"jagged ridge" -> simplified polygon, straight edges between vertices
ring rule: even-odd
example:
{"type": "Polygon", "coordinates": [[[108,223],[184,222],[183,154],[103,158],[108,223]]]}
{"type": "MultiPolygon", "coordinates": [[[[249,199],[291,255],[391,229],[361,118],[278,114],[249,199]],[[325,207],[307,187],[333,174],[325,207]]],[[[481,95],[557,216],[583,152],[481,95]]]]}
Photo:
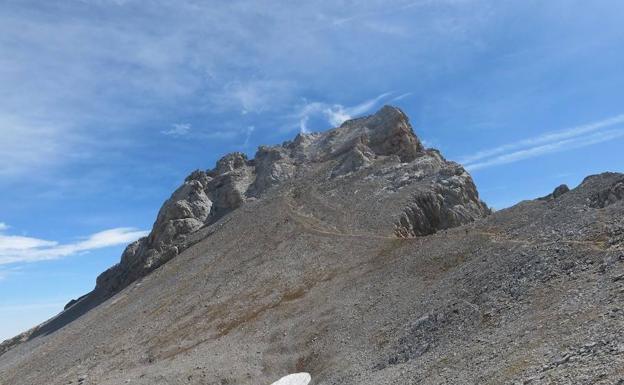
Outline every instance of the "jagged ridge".
{"type": "MultiPolygon", "coordinates": [[[[127,382],[143,385],[184,383],[193,384],[267,384],[293,371],[310,372],[315,383],[391,385],[416,381],[425,384],[457,383],[610,384],[620,381],[624,355],[621,302],[624,267],[623,174],[609,173],[588,177],[575,189],[560,187],[542,199],[526,201],[455,229],[441,230],[473,204],[478,209],[483,204],[470,198],[472,182],[461,166],[443,159],[435,150],[400,151],[401,146],[415,149],[413,139],[399,140],[396,151],[372,144],[368,116],[325,133],[301,136],[280,146],[262,148],[272,159],[259,166],[262,155],[250,161],[233,154],[219,162],[215,170],[195,173],[185,182],[187,194],[175,195],[162,208],[153,232],[144,242],[152,247],[177,246],[179,255],[114,295],[98,289],[76,302],[58,317],[34,330],[0,346],[0,351],[14,347],[0,357],[0,383],[62,385],[72,383],[111,385],[127,382]],[[409,211],[423,212],[427,221],[402,224],[414,234],[396,234],[402,218],[409,211]],[[194,219],[203,224],[182,237],[175,234],[177,221],[194,219]],[[277,164],[290,175],[280,180],[278,170],[260,183],[258,166],[270,171],[277,164]],[[234,183],[243,185],[241,197],[226,198],[234,183]],[[429,227],[439,233],[427,236],[413,237],[429,227]]],[[[137,271],[159,260],[144,259],[135,251],[137,271]]],[[[390,110],[389,120],[400,115],[390,110]]]]}
{"type": "Polygon", "coordinates": [[[238,208],[248,199],[262,196],[267,190],[292,178],[298,173],[300,178],[305,178],[307,169],[314,163],[333,162],[329,178],[337,178],[369,166],[379,157],[398,157],[396,171],[404,170],[413,174],[438,172],[434,181],[422,186],[396,222],[396,234],[403,237],[425,235],[473,221],[489,213],[487,206],[479,200],[477,190],[468,173],[458,164],[445,161],[436,151],[427,151],[415,135],[406,115],[398,108],[386,106],[374,115],[348,121],[337,128],[323,133],[299,134],[293,141],[277,146],[260,146],[254,158],[250,160],[242,153],[231,153],[220,159],[213,170],[205,171],[195,170],[164,204],[159,213],[150,235],[129,245],[122,255],[121,262],[98,277],[96,289],[112,294],[165,263],[188,247],[187,236],[202,227],[208,226],[229,212],[238,208]]]}
{"type": "Polygon", "coordinates": [[[100,275],[92,292],[67,304],[65,312],[31,334],[29,338],[56,330],[161,266],[201,239],[192,235],[204,228],[211,226],[247,202],[272,196],[287,195],[292,183],[307,184],[310,191],[317,189],[326,205],[335,200],[337,195],[348,197],[341,209],[352,221],[344,223],[323,223],[331,232],[342,226],[344,232],[374,234],[382,231],[384,236],[411,237],[425,235],[473,221],[489,214],[487,206],[479,200],[477,190],[469,174],[457,163],[446,161],[437,150],[426,149],[414,133],[406,115],[398,108],[386,106],[373,115],[347,121],[339,127],[321,133],[299,134],[292,140],[276,146],[261,146],[251,160],[242,153],[232,153],[221,158],[212,170],[195,170],[161,207],[150,234],[129,245],[122,254],[120,262],[100,275]],[[360,192],[360,197],[350,195],[360,192]]]}

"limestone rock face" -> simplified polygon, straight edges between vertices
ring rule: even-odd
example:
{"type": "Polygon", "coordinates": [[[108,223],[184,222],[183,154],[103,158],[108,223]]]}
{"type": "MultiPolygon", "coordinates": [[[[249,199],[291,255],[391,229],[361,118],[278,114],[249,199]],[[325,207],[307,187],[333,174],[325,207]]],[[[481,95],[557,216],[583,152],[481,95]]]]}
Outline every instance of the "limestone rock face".
{"type": "Polygon", "coordinates": [[[366,134],[368,138],[367,145],[375,154],[382,155],[397,155],[402,162],[410,162],[423,153],[424,148],[418,139],[413,133],[407,117],[403,112],[396,108],[385,106],[376,114],[368,118],[363,122],[366,129],[366,134]]]}
{"type": "Polygon", "coordinates": [[[332,170],[331,176],[334,177],[345,175],[369,166],[372,162],[375,156],[371,149],[361,143],[356,145],[349,151],[340,157],[338,165],[332,170]]]}
{"type": "Polygon", "coordinates": [[[255,157],[255,171],[256,175],[253,187],[255,194],[260,194],[269,188],[291,178],[294,174],[296,168],[294,160],[287,148],[280,146],[271,147],[265,146],[261,146],[258,150],[255,157]]]}
{"type": "Polygon", "coordinates": [[[379,233],[391,236],[408,237],[422,236],[473,221],[489,214],[488,208],[480,201],[472,179],[460,165],[447,161],[435,150],[426,150],[414,133],[406,115],[398,108],[386,106],[373,115],[347,121],[339,127],[321,133],[299,134],[292,140],[276,146],[260,146],[253,160],[239,152],[228,154],[219,159],[213,169],[193,171],[162,206],[149,235],[129,245],[125,250],[119,263],[106,271],[97,278],[95,291],[68,304],[68,308],[91,301],[106,299],[163,265],[200,240],[195,234],[202,229],[210,227],[242,206],[251,198],[256,200],[294,195],[304,199],[301,215],[308,220],[322,220],[330,232],[357,233],[379,233]],[[314,219],[315,204],[336,205],[335,216],[314,219]]]}
{"type": "Polygon", "coordinates": [[[222,175],[235,170],[241,169],[247,165],[247,157],[244,153],[236,152],[234,153],[228,154],[223,157],[218,161],[216,166],[214,170],[212,171],[211,175],[222,175]]]}
{"type": "Polygon", "coordinates": [[[605,188],[600,191],[596,192],[590,197],[590,201],[589,205],[593,208],[603,208],[610,205],[615,203],[624,199],[624,178],[620,178],[605,188]]]}
{"type": "Polygon", "coordinates": [[[484,203],[479,200],[476,188],[469,174],[460,166],[456,164],[446,164],[440,173],[429,185],[415,193],[397,222],[395,231],[398,236],[405,237],[419,236],[432,234],[440,230],[455,227],[473,221],[490,213],[490,211],[484,203]]]}
{"type": "Polygon", "coordinates": [[[214,179],[208,186],[208,196],[213,200],[213,206],[210,215],[209,221],[212,222],[233,210],[241,206],[244,202],[246,198],[246,193],[253,180],[253,169],[246,165],[241,167],[217,176],[214,179]]]}
{"type": "Polygon", "coordinates": [[[98,277],[95,290],[109,296],[122,289],[135,280],[144,276],[168,261],[190,246],[186,241],[187,236],[242,205],[245,199],[245,193],[252,180],[252,170],[245,155],[240,153],[233,153],[225,156],[218,161],[215,169],[207,172],[198,170],[191,173],[184,182],[161,207],[152,230],[148,236],[134,242],[127,247],[122,255],[120,263],[107,270],[98,277]]]}
{"type": "Polygon", "coordinates": [[[424,153],[424,148],[414,133],[407,117],[400,109],[384,105],[376,114],[344,122],[340,127],[318,134],[299,135],[290,146],[304,159],[310,161],[324,161],[335,159],[357,147],[361,152],[364,147],[376,156],[396,156],[403,162],[408,162],[413,160],[424,153]]]}
{"type": "Polygon", "coordinates": [[[284,381],[298,378],[320,384],[367,385],[424,384],[608,384],[621,382],[624,357],[622,294],[624,279],[624,174],[608,173],[592,176],[570,191],[560,187],[546,199],[528,200],[490,215],[471,178],[461,165],[445,159],[437,150],[423,148],[402,111],[387,106],[374,115],[350,121],[322,133],[302,134],[281,145],[260,148],[253,160],[240,153],[226,155],[210,170],[193,171],[163,205],[148,236],[127,246],[118,264],[99,276],[95,290],[70,303],[62,313],[27,332],[0,344],[0,384],[35,384],[58,385],[95,383],[99,385],[210,384],[266,385],[292,372],[284,381]]]}

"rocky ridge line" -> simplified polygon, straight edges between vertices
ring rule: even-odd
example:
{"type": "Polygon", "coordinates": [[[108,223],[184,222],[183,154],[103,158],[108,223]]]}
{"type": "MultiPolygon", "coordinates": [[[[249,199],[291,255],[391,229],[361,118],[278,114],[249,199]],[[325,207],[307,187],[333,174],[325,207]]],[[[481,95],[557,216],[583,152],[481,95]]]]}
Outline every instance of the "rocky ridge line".
{"type": "Polygon", "coordinates": [[[250,200],[261,199],[271,191],[276,191],[292,179],[309,179],[320,178],[319,183],[332,182],[339,185],[347,186],[359,178],[372,178],[380,199],[396,199],[391,194],[408,187],[415,191],[402,210],[380,213],[395,223],[394,234],[400,237],[411,237],[425,235],[473,221],[490,213],[486,205],[479,199],[477,190],[469,174],[459,164],[445,160],[437,150],[425,148],[415,134],[406,115],[399,108],[384,106],[376,114],[347,121],[339,127],[321,133],[299,134],[292,140],[276,146],[260,146],[252,160],[244,154],[236,152],[223,156],[210,171],[197,170],[191,173],[160,209],[150,234],[128,245],[121,257],[121,261],[98,276],[94,291],[67,304],[63,313],[22,337],[29,339],[52,332],[70,322],[172,259],[196,242],[189,237],[199,230],[215,223],[250,200]],[[367,170],[382,170],[372,171],[373,175],[365,175],[367,170]],[[344,181],[340,178],[356,178],[344,181]]]}
{"type": "Polygon", "coordinates": [[[432,160],[441,166],[437,179],[417,193],[397,221],[395,234],[402,237],[420,236],[473,221],[489,213],[487,206],[479,200],[476,187],[468,173],[458,164],[445,161],[436,150],[426,150],[414,133],[406,115],[398,108],[386,106],[373,115],[347,121],[337,128],[322,133],[300,134],[293,140],[277,146],[260,146],[253,160],[248,159],[244,153],[231,153],[220,159],[214,169],[206,171],[195,170],[163,205],[150,234],[129,245],[122,255],[121,262],[100,275],[97,280],[96,290],[114,293],[168,261],[190,246],[186,241],[188,235],[212,223],[245,203],[248,199],[261,197],[266,191],[298,175],[303,176],[311,163],[335,162],[328,178],[341,177],[371,165],[376,159],[390,156],[395,157],[400,168],[408,168],[410,163],[420,164],[417,159],[432,160]]]}

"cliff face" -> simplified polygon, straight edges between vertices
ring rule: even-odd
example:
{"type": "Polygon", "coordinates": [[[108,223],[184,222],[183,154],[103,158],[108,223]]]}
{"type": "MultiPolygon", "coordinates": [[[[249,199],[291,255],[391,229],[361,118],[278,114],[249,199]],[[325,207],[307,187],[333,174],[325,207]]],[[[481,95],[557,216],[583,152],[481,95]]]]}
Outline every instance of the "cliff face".
{"type": "Polygon", "coordinates": [[[314,384],[368,385],[413,384],[615,384],[623,380],[624,354],[622,296],[624,277],[624,174],[608,173],[588,177],[576,188],[559,187],[551,194],[492,214],[479,199],[472,179],[460,165],[445,160],[436,150],[423,148],[402,111],[388,106],[371,116],[353,120],[327,132],[301,135],[283,145],[260,148],[252,160],[237,152],[223,157],[212,170],[193,172],[162,206],[150,235],[128,246],[119,263],[99,276],[95,290],[70,303],[62,314],[0,346],[0,385],[135,384],[266,385],[290,373],[309,372],[314,384]]]}
{"type": "MultiPolygon", "coordinates": [[[[132,282],[148,274],[189,247],[188,236],[203,227],[209,226],[228,213],[237,209],[251,199],[262,199],[271,188],[276,195],[298,184],[308,184],[320,189],[345,181],[344,194],[353,195],[349,179],[367,179],[368,197],[356,198],[362,200],[396,200],[406,206],[401,210],[389,208],[382,202],[371,206],[366,216],[379,216],[381,222],[394,222],[394,234],[401,237],[410,237],[430,234],[476,220],[488,214],[489,210],[479,199],[476,188],[467,172],[458,164],[446,161],[436,150],[426,150],[414,133],[406,115],[397,108],[386,106],[373,115],[345,122],[339,127],[323,133],[300,134],[292,141],[274,147],[262,146],[251,161],[242,153],[228,154],[219,160],[213,170],[194,171],[163,205],[150,234],[128,246],[119,263],[99,276],[95,290],[107,297],[118,292],[132,282]],[[405,194],[396,194],[398,190],[409,190],[411,197],[405,200],[405,194]]],[[[344,206],[341,211],[359,215],[352,207],[344,206]]]]}
{"type": "MultiPolygon", "coordinates": [[[[292,140],[276,146],[260,146],[253,160],[241,153],[227,154],[218,161],[212,170],[195,170],[161,207],[150,234],[127,246],[119,263],[98,276],[94,291],[68,303],[63,313],[44,324],[18,337],[17,341],[27,340],[57,330],[174,258],[200,240],[199,229],[211,228],[230,213],[250,202],[291,194],[306,195],[313,191],[305,205],[311,207],[319,203],[337,206],[337,212],[326,219],[334,231],[370,233],[379,233],[385,236],[406,238],[425,235],[473,221],[489,214],[487,206],[479,200],[476,188],[469,174],[457,163],[446,161],[438,151],[425,149],[415,134],[406,115],[398,108],[386,106],[373,115],[348,121],[338,127],[322,133],[300,134],[292,140]]],[[[16,344],[7,342],[0,350],[0,354],[16,344]]]]}

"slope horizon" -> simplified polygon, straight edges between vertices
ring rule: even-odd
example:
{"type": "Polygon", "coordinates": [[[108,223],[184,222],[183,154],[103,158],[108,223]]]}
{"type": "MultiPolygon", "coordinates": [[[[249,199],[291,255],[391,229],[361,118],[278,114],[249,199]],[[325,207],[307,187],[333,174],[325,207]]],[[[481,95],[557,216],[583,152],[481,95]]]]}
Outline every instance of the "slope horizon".
{"type": "MultiPolygon", "coordinates": [[[[108,250],[116,248],[108,244],[120,244],[119,248],[119,254],[130,242],[147,235],[149,231],[143,231],[132,228],[127,229],[113,230],[103,232],[90,237],[91,239],[77,243],[74,245],[51,245],[53,249],[46,252],[51,256],[42,258],[43,260],[61,258],[75,253],[74,249],[80,250],[80,243],[94,243],[84,248],[89,251],[101,248],[108,250]],[[94,240],[101,236],[104,240],[102,245],[98,245],[94,240]],[[61,251],[55,254],[53,248],[57,248],[61,251]],[[109,242],[107,233],[112,234],[111,240],[109,242]]],[[[37,321],[24,329],[15,329],[1,339],[2,335],[0,332],[0,342],[13,337],[51,318],[59,313],[68,302],[72,301],[86,293],[90,289],[72,297],[64,298],[59,298],[59,302],[44,307],[45,311],[40,314],[37,321]]],[[[242,153],[251,161],[255,160],[256,155],[261,148],[282,145],[297,139],[294,137],[284,142],[264,145],[260,145],[254,153],[236,151],[220,155],[218,159],[224,159],[235,154],[242,153]]],[[[470,164],[480,165],[476,161],[485,158],[494,157],[500,152],[495,149],[489,154],[477,154],[471,159],[465,159],[469,161],[467,169],[470,171],[470,164]]],[[[347,125],[352,121],[356,121],[373,116],[376,113],[354,117],[341,123],[340,127],[347,125]]],[[[546,195],[551,192],[556,185],[552,185],[549,191],[539,196],[527,197],[522,200],[534,200],[546,195]]],[[[314,136],[317,134],[321,134],[326,131],[309,132],[301,133],[297,135],[307,135],[314,136]]],[[[572,188],[579,186],[581,182],[589,177],[597,174],[585,175],[577,184],[569,186],[572,188]]],[[[25,308],[18,305],[11,309],[8,309],[18,312],[22,312],[25,308]]],[[[196,169],[187,172],[186,178],[201,169],[196,169]]],[[[379,112],[385,108],[399,108],[389,105],[380,107],[379,112]]],[[[523,201],[519,201],[507,207],[503,207],[499,209],[510,208],[523,201]]],[[[109,265],[100,270],[97,274],[101,273],[113,265],[109,265]]],[[[618,170],[605,170],[601,172],[614,172],[618,170]]],[[[429,149],[438,150],[433,147],[427,147],[429,149]]],[[[479,187],[477,182],[477,191],[480,192],[479,187]]],[[[496,211],[497,208],[489,206],[496,211]]],[[[91,283],[92,287],[95,281],[95,279],[91,283]]],[[[211,167],[205,169],[209,171],[211,167]]],[[[217,160],[214,164],[218,164],[217,160]]]]}
{"type": "MultiPolygon", "coordinates": [[[[161,206],[150,233],[127,246],[118,264],[99,274],[93,290],[68,304],[60,315],[24,334],[0,344],[0,382],[14,384],[100,384],[270,384],[297,380],[303,383],[388,385],[416,382],[424,384],[457,383],[611,384],[623,381],[622,313],[619,308],[624,278],[624,173],[607,172],[588,177],[575,189],[559,186],[550,194],[492,213],[479,198],[473,179],[464,167],[423,146],[402,110],[385,105],[375,113],[318,134],[299,134],[294,140],[259,149],[252,160],[238,151],[222,157],[211,170],[194,170],[161,206]]],[[[70,246],[57,246],[59,250],[92,248],[111,238],[111,233],[104,233],[70,246]]]]}
{"type": "Polygon", "coordinates": [[[0,50],[6,53],[0,63],[3,102],[0,108],[0,272],[0,341],[56,315],[68,300],[91,290],[97,275],[118,261],[125,245],[148,232],[161,204],[192,170],[209,168],[224,154],[239,150],[252,158],[258,145],[282,143],[300,132],[325,131],[351,118],[370,114],[385,104],[397,105],[409,116],[416,133],[427,147],[438,148],[446,158],[466,165],[484,201],[496,210],[550,193],[559,183],[577,187],[586,175],[624,170],[624,110],[621,103],[624,86],[621,16],[624,4],[552,1],[544,4],[479,0],[333,2],[316,0],[299,7],[287,2],[257,5],[232,2],[207,6],[191,1],[84,0],[58,3],[30,0],[7,2],[0,11],[0,50]]]}

